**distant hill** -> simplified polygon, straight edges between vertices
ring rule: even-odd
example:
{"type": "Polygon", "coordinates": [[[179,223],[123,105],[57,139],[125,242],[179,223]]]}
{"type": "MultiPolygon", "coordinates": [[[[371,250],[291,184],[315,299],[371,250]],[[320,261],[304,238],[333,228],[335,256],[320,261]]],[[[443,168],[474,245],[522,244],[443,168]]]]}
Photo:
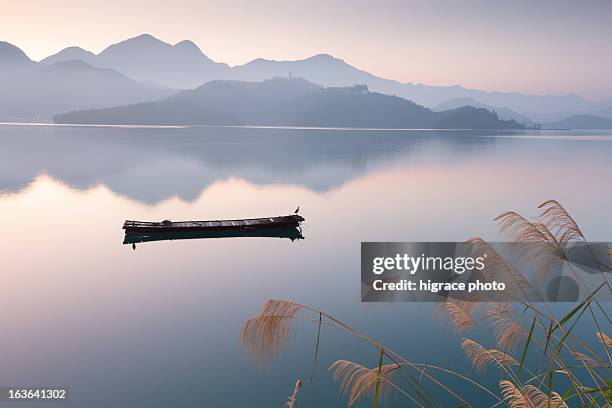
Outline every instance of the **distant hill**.
{"type": "Polygon", "coordinates": [[[225,81],[211,81],[194,90],[184,91],[159,101],[112,108],[67,113],[55,116],[55,123],[182,125],[298,126],[321,127],[405,128],[522,128],[515,121],[502,121],[493,113],[485,109],[466,107],[444,112],[435,112],[402,98],[368,91],[365,86],[323,88],[303,79],[274,78],[263,82],[225,81]]]}
{"type": "Polygon", "coordinates": [[[80,59],[94,66],[114,69],[141,82],[152,82],[171,88],[192,88],[214,79],[225,78],[230,69],[227,64],[219,63],[213,61],[205,55],[201,51],[192,41],[185,40],[173,45],[166,43],[146,33],[110,46],[97,55],[77,47],[69,47],[41,61],[43,63],[80,59]]]}
{"type": "Polygon", "coordinates": [[[71,46],[73,47],[68,47],[55,54],[48,57],[40,61],[40,65],[49,65],[58,62],[77,60],[80,60],[90,65],[96,65],[96,55],[91,52],[75,46],[71,46]]]}
{"type": "Polygon", "coordinates": [[[544,123],[543,125],[545,128],[556,129],[612,129],[612,119],[593,115],[581,114],[583,115],[573,115],[561,121],[544,123]]]}
{"type": "Polygon", "coordinates": [[[466,106],[470,106],[480,108],[484,108],[488,110],[493,111],[498,115],[500,119],[507,120],[513,119],[520,123],[531,126],[536,123],[526,116],[507,108],[490,106],[470,98],[453,98],[434,107],[432,110],[437,111],[442,111],[466,106]]]}
{"type": "Polygon", "coordinates": [[[478,101],[489,107],[503,107],[527,116],[560,112],[583,112],[604,107],[601,103],[589,101],[575,94],[559,95],[527,95],[516,93],[482,91],[458,86],[430,86],[422,84],[407,83],[381,78],[359,69],[340,59],[327,54],[319,54],[306,59],[293,61],[279,61],[263,59],[257,59],[246,64],[232,68],[231,78],[239,80],[259,81],[278,76],[286,77],[290,75],[303,78],[324,86],[348,86],[356,83],[365,84],[373,91],[402,97],[428,107],[433,107],[454,98],[467,98],[478,101]]]}
{"type": "Polygon", "coordinates": [[[226,77],[230,67],[226,64],[215,62],[202,53],[200,49],[191,41],[185,40],[173,45],[161,41],[150,35],[142,35],[110,46],[101,52],[96,58],[96,65],[115,69],[133,78],[143,81],[153,81],[174,88],[192,88],[200,85],[207,81],[226,77]]]}
{"type": "Polygon", "coordinates": [[[0,41],[0,80],[7,78],[18,73],[26,71],[34,68],[36,64],[31,60],[27,56],[24,52],[17,47],[7,42],[0,41]]]}
{"type": "Polygon", "coordinates": [[[330,87],[338,87],[347,86],[358,83],[365,84],[372,88],[374,83],[381,79],[362,70],[357,69],[340,59],[327,54],[319,54],[302,60],[290,61],[277,61],[260,58],[243,65],[235,66],[232,70],[230,75],[232,79],[257,82],[277,77],[287,77],[291,76],[304,78],[311,82],[330,87]]]}
{"type": "Polygon", "coordinates": [[[612,101],[611,99],[610,106],[601,110],[594,112],[590,113],[596,116],[599,116],[607,118],[612,119],[612,101]]]}
{"type": "Polygon", "coordinates": [[[10,78],[0,81],[0,115],[7,117],[13,116],[18,117],[41,116],[50,118],[55,114],[77,109],[106,107],[122,104],[128,104],[163,98],[175,92],[171,90],[159,90],[148,88],[116,71],[110,69],[98,68],[93,67],[81,61],[67,61],[55,63],[29,72],[17,74],[10,78]]]}

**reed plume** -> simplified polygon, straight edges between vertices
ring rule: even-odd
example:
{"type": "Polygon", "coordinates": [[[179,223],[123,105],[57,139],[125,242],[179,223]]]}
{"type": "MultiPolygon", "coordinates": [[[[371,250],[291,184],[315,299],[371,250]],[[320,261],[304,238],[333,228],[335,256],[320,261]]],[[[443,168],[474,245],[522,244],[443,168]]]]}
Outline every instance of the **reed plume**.
{"type": "Polygon", "coordinates": [[[498,222],[498,227],[501,233],[508,235],[516,242],[548,242],[548,235],[542,232],[541,228],[514,211],[506,211],[493,219],[498,222]]]}
{"type": "Polygon", "coordinates": [[[600,362],[597,361],[589,356],[582,353],[576,351],[570,350],[571,355],[572,354],[585,365],[587,365],[593,367],[603,367],[604,365],[600,362]]]}
{"type": "Polygon", "coordinates": [[[515,301],[527,301],[533,294],[532,288],[528,281],[497,251],[488,243],[479,237],[475,237],[468,240],[466,243],[473,257],[482,257],[487,259],[483,273],[489,281],[498,280],[506,283],[506,288],[505,292],[515,301]]]}
{"type": "Polygon", "coordinates": [[[527,337],[528,333],[524,326],[519,322],[514,320],[511,316],[512,310],[510,306],[497,303],[488,304],[487,310],[483,316],[483,320],[489,320],[492,322],[494,334],[498,345],[501,349],[511,352],[514,352],[520,343],[527,337]]]}
{"type": "Polygon", "coordinates": [[[553,230],[557,241],[560,245],[564,245],[573,240],[586,240],[581,230],[576,222],[559,202],[555,200],[548,200],[537,207],[543,210],[540,217],[552,232],[553,230]]]}
{"type": "Polygon", "coordinates": [[[559,243],[547,226],[541,223],[534,223],[528,220],[516,212],[509,211],[501,214],[494,219],[498,222],[498,227],[501,233],[510,237],[515,244],[525,252],[527,259],[537,267],[538,276],[543,277],[550,271],[561,266],[566,259],[566,257],[559,243]]]}
{"type": "Polygon", "coordinates": [[[291,331],[293,319],[298,311],[304,306],[290,301],[278,300],[268,300],[263,305],[258,315],[245,321],[241,331],[241,339],[244,344],[260,357],[263,364],[271,357],[276,357],[282,348],[291,331]]]}
{"type": "Polygon", "coordinates": [[[612,339],[602,332],[600,331],[599,331],[595,333],[601,343],[606,347],[608,348],[612,348],[612,339]]]}
{"type": "Polygon", "coordinates": [[[478,303],[474,301],[455,298],[447,298],[447,299],[435,302],[434,304],[433,311],[434,316],[439,317],[447,317],[448,311],[447,303],[453,303],[464,311],[465,313],[470,314],[474,311],[478,303]]]}
{"type": "Polygon", "coordinates": [[[526,385],[521,388],[519,388],[511,382],[507,380],[501,380],[499,384],[502,394],[509,408],[569,408],[560,395],[555,392],[551,392],[550,398],[544,393],[536,387],[532,385],[526,385]]]}
{"type": "MultiPolygon", "coordinates": [[[[466,330],[475,326],[474,322],[470,315],[470,309],[466,307],[456,303],[455,301],[448,301],[444,302],[444,306],[448,314],[450,322],[454,328],[456,333],[460,333],[466,330]]],[[[465,303],[471,303],[470,301],[465,303]]]]}
{"type": "Polygon", "coordinates": [[[378,383],[379,393],[384,396],[389,392],[389,385],[392,384],[393,373],[401,367],[397,364],[383,365],[370,369],[353,362],[346,360],[337,360],[329,368],[335,381],[340,381],[340,389],[348,397],[348,406],[352,406],[363,396],[367,394],[373,394],[378,383]]]}
{"type": "Polygon", "coordinates": [[[302,385],[301,381],[302,380],[298,379],[295,384],[293,393],[292,394],[288,399],[285,405],[286,408],[297,408],[297,395],[301,389],[302,385]]]}
{"type": "Polygon", "coordinates": [[[471,316],[479,303],[468,300],[458,299],[450,299],[450,298],[443,301],[439,301],[434,304],[432,311],[433,317],[436,319],[448,319],[449,323],[453,326],[455,332],[460,333],[468,329],[476,326],[476,324],[471,316]]]}
{"type": "Polygon", "coordinates": [[[498,365],[502,368],[506,368],[503,366],[518,365],[518,362],[511,356],[501,351],[494,349],[486,349],[475,341],[465,338],[462,342],[462,347],[466,355],[471,362],[476,371],[481,372],[487,364],[494,363],[498,365]]]}
{"type": "Polygon", "coordinates": [[[532,222],[533,226],[534,227],[543,235],[546,240],[547,241],[552,243],[559,244],[558,240],[548,227],[547,225],[541,222],[532,222]]]}
{"type": "Polygon", "coordinates": [[[499,383],[500,389],[504,399],[507,403],[509,408],[536,408],[534,404],[522,393],[520,389],[511,382],[507,380],[501,380],[499,383]]]}

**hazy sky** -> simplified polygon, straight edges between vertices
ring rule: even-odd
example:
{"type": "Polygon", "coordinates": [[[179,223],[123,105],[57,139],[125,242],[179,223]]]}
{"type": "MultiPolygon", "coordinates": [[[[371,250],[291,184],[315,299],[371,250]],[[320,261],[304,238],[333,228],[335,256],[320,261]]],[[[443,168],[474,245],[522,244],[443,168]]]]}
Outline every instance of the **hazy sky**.
{"type": "Polygon", "coordinates": [[[97,53],[110,44],[143,33],[149,33],[169,43],[191,38],[212,59],[235,65],[260,57],[271,59],[299,59],[323,52],[339,57],[351,64],[380,76],[402,81],[438,85],[461,85],[477,89],[555,94],[575,92],[592,99],[612,96],[612,1],[541,1],[462,1],[458,0],[438,1],[274,1],[259,2],[251,0],[218,1],[200,0],[87,0],[0,0],[0,39],[17,45],[36,61],[69,45],[77,45],[97,53]]]}

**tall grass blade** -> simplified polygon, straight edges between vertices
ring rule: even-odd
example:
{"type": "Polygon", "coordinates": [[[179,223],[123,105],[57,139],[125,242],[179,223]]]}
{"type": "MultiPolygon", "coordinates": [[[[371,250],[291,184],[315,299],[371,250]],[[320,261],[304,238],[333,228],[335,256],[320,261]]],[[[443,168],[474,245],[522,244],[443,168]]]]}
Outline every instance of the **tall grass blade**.
{"type": "Polygon", "coordinates": [[[553,373],[554,373],[551,369],[548,374],[549,379],[548,386],[548,394],[547,408],[550,408],[551,398],[552,397],[553,373]]]}
{"type": "Polygon", "coordinates": [[[595,295],[606,283],[603,283],[595,289],[591,294],[575,307],[562,318],[559,322],[552,330],[552,332],[564,325],[568,321],[582,308],[591,301],[591,300],[595,295]]]}
{"type": "Polygon", "coordinates": [[[525,342],[525,344],[519,364],[519,366],[517,374],[517,380],[520,381],[520,378],[525,359],[525,358],[527,354],[528,348],[531,341],[535,325],[537,319],[537,315],[534,315],[534,318],[532,323],[530,329],[528,336],[525,342]]]}
{"type": "MultiPolygon", "coordinates": [[[[563,337],[561,338],[556,347],[556,349],[557,353],[561,353],[561,351],[567,338],[578,322],[588,307],[584,307],[579,314],[570,327],[565,333],[563,337]]],[[[590,302],[585,305],[587,306],[591,303],[590,302]]]]}
{"type": "Polygon", "coordinates": [[[432,403],[428,399],[428,398],[439,407],[442,408],[442,406],[437,398],[423,386],[420,383],[420,378],[418,381],[411,373],[407,373],[407,375],[400,373],[401,376],[409,386],[419,397],[425,404],[429,406],[433,406],[432,403]]]}
{"type": "Polygon", "coordinates": [[[545,345],[544,350],[542,356],[542,362],[546,356],[548,348],[552,334],[553,327],[554,323],[554,318],[551,318],[549,327],[547,333],[545,345]]]}
{"type": "Polygon", "coordinates": [[[319,313],[319,318],[317,334],[315,350],[312,370],[309,381],[312,383],[314,376],[316,368],[318,354],[320,341],[320,337],[322,322],[322,313],[319,313]]]}
{"type": "Polygon", "coordinates": [[[373,408],[376,408],[379,394],[380,378],[382,371],[382,365],[384,352],[384,348],[382,347],[381,346],[380,352],[378,370],[378,377],[376,381],[374,396],[373,403],[373,408]]]}

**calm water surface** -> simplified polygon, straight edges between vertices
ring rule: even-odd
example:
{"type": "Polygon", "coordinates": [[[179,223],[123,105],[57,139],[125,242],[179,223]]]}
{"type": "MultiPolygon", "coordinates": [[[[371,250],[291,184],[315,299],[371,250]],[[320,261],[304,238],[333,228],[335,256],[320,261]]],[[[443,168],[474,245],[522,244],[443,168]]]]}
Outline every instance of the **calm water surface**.
{"type": "MultiPolygon", "coordinates": [[[[389,345],[410,359],[470,371],[458,344],[460,340],[444,322],[432,321],[430,306],[417,304],[369,305],[359,303],[359,250],[361,241],[456,241],[478,235],[491,240],[500,239],[492,218],[507,209],[536,216],[538,203],[550,198],[558,199],[570,210],[591,240],[611,241],[612,220],[609,216],[612,140],[610,132],[501,133],[466,131],[383,131],[192,128],[175,129],[23,126],[0,125],[0,223],[2,350],[0,386],[69,386],[72,400],[57,406],[84,407],[240,407],[281,407],[297,378],[309,378],[316,331],[310,323],[300,323],[280,358],[263,368],[240,344],[240,326],[268,298],[288,299],[320,308],[389,345]],[[306,221],[303,240],[260,238],[176,241],[139,244],[135,251],[123,242],[123,220],[202,219],[280,215],[292,211],[298,204],[306,221]]],[[[301,394],[306,407],[346,405],[326,369],[335,359],[348,359],[372,366],[377,363],[377,353],[358,341],[330,329],[321,333],[321,351],[314,381],[301,394]]],[[[463,384],[455,388],[488,406],[493,401],[463,384]]],[[[482,379],[494,388],[497,374],[493,369],[482,379]]]]}

